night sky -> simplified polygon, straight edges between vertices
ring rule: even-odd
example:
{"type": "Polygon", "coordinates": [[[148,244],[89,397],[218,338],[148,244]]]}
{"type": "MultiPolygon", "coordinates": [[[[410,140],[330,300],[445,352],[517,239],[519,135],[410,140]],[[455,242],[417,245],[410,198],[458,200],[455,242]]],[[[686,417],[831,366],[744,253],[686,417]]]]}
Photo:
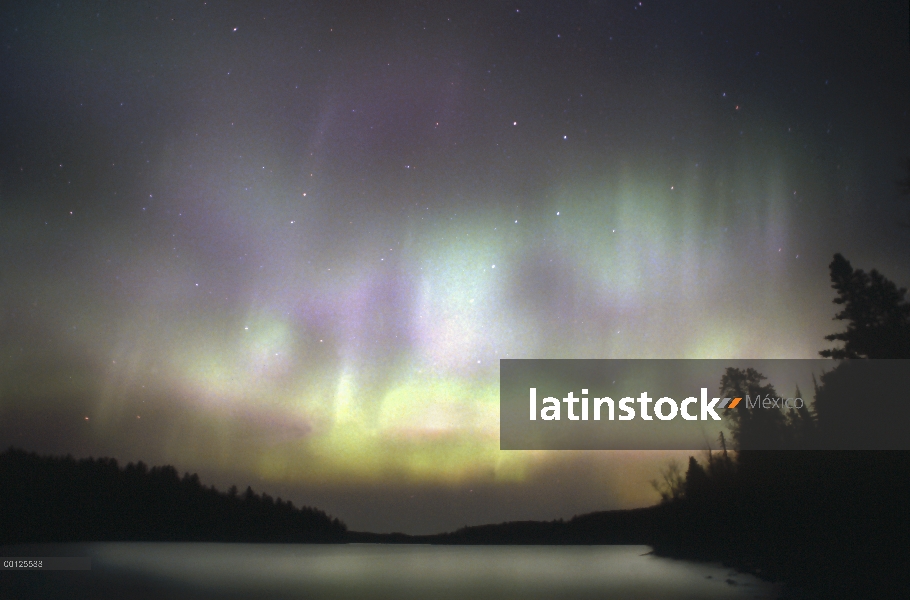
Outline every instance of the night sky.
{"type": "Polygon", "coordinates": [[[324,509],[354,529],[422,533],[500,520],[568,518],[577,513],[650,504],[659,499],[648,483],[673,454],[649,452],[507,452],[499,450],[499,358],[814,358],[838,329],[826,265],[840,251],[858,268],[877,268],[903,287],[910,280],[910,204],[897,193],[910,151],[910,60],[907,1],[883,2],[260,2],[5,2],[0,10],[0,447],[174,465],[224,489],[234,483],[324,509]]]}

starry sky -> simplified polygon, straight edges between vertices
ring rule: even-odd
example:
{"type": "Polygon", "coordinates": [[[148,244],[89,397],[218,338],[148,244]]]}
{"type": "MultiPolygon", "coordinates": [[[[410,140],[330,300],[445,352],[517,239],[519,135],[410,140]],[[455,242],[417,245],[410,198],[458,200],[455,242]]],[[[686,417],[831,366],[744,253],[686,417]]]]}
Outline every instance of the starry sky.
{"type": "Polygon", "coordinates": [[[910,61],[907,2],[299,2],[193,2],[6,2],[0,10],[0,443],[42,452],[172,464],[224,489],[233,483],[322,508],[359,530],[423,533],[494,521],[563,518],[594,510],[648,505],[658,498],[648,483],[668,460],[686,453],[499,451],[499,358],[815,358],[836,330],[827,266],[836,251],[907,286],[910,274],[910,204],[897,193],[910,147],[910,61]]]}

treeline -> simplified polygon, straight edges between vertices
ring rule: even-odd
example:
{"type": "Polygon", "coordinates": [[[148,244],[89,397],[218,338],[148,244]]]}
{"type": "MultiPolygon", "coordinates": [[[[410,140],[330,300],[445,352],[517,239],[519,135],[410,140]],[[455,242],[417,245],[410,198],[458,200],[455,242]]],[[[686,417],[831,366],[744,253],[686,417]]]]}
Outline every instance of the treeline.
{"type": "Polygon", "coordinates": [[[452,532],[423,537],[427,543],[462,545],[474,545],[551,544],[555,545],[628,544],[639,545],[653,542],[668,510],[665,506],[638,509],[607,511],[576,516],[567,521],[561,519],[549,522],[531,521],[518,521],[499,524],[464,527],[452,532]]]}
{"type": "Polygon", "coordinates": [[[382,534],[363,532],[348,532],[346,541],[354,543],[466,545],[640,545],[651,544],[660,537],[660,531],[666,529],[668,520],[674,516],[668,504],[636,509],[605,511],[576,516],[569,520],[539,521],[519,521],[464,527],[451,532],[427,535],[409,535],[400,533],[382,534]]]}
{"type": "Polygon", "coordinates": [[[226,493],[201,485],[197,474],[180,476],[172,466],[149,468],[141,462],[121,468],[115,459],[107,458],[75,460],[71,457],[46,457],[10,447],[0,458],[0,544],[56,542],[118,541],[291,542],[334,542],[342,540],[346,531],[345,524],[314,508],[296,508],[291,502],[256,493],[250,488],[240,495],[234,486],[226,493]]]}
{"type": "MultiPolygon", "coordinates": [[[[690,457],[685,471],[672,465],[655,484],[663,499],[658,528],[651,543],[659,554],[716,560],[791,584],[821,598],[891,598],[906,594],[910,567],[910,503],[910,452],[895,450],[865,451],[861,448],[895,448],[906,442],[910,399],[906,369],[871,359],[910,358],[910,308],[904,291],[873,270],[870,274],[854,269],[838,254],[830,266],[833,286],[839,295],[834,302],[844,308],[834,318],[848,323],[846,331],[826,337],[844,346],[820,352],[824,357],[848,359],[816,381],[814,405],[782,410],[744,407],[735,411],[729,442],[720,437],[721,451],[708,453],[700,460],[690,457]],[[791,451],[805,447],[831,447],[826,451],[791,451]]],[[[722,395],[783,397],[757,371],[728,369],[721,380],[722,395]]]]}

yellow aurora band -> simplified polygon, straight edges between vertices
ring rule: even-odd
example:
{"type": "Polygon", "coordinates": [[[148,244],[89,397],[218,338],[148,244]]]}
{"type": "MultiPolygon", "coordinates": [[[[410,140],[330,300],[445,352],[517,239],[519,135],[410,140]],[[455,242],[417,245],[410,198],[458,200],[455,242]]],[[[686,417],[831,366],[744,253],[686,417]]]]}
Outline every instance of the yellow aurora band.
{"type": "MultiPolygon", "coordinates": [[[[212,327],[186,321],[170,332],[173,344],[148,331],[133,349],[178,373],[167,378],[168,393],[186,399],[185,409],[199,416],[178,425],[167,439],[166,456],[175,461],[203,460],[229,468],[241,467],[264,479],[288,481],[354,481],[390,478],[450,484],[482,475],[497,480],[521,480],[537,462],[555,459],[542,454],[498,451],[498,358],[673,357],[811,357],[812,351],[786,332],[786,297],[732,287],[741,258],[787,240],[789,221],[783,190],[772,187],[765,199],[741,214],[714,214],[699,195],[694,171],[689,180],[640,183],[628,177],[618,185],[558,195],[548,208],[527,215],[495,209],[456,216],[449,223],[411,224],[402,243],[353,252],[330,267],[288,272],[286,255],[305,254],[305,247],[275,249],[271,276],[264,277],[244,315],[207,313],[212,327]],[[767,233],[744,241],[727,233],[747,226],[767,233]],[[208,449],[200,449],[199,439],[214,440],[208,449]]],[[[131,373],[110,369],[120,388],[107,401],[155,378],[136,366],[131,373]]],[[[765,265],[764,285],[781,286],[782,275],[772,261],[765,265]]]]}

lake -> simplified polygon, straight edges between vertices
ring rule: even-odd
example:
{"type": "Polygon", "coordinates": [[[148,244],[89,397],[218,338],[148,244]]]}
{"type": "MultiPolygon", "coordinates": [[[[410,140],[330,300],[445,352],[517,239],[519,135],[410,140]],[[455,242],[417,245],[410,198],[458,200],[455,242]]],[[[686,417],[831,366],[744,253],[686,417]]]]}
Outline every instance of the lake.
{"type": "Polygon", "coordinates": [[[29,556],[91,556],[92,571],[6,572],[0,574],[5,591],[15,598],[174,598],[189,599],[222,598],[431,599],[630,599],[653,600],[776,599],[780,587],[718,565],[675,560],[650,555],[648,546],[484,546],[226,544],[178,543],[98,543],[63,546],[36,546],[28,548],[29,556]]]}

